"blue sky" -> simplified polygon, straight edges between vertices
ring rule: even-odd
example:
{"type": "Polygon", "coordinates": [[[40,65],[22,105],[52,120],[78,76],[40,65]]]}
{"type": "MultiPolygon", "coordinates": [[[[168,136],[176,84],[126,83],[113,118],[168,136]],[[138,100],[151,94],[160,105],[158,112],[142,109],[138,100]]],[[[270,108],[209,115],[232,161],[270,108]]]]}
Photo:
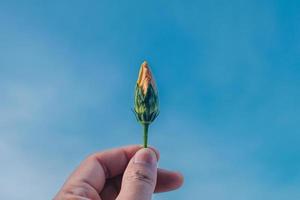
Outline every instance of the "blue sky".
{"type": "Polygon", "coordinates": [[[161,114],[150,128],[150,143],[161,151],[160,166],[181,171],[185,176],[185,184],[179,191],[154,196],[156,200],[170,199],[247,200],[284,199],[295,200],[300,198],[300,133],[299,129],[300,73],[300,0],[193,1],[59,1],[0,1],[0,164],[0,199],[51,199],[72,170],[90,153],[113,147],[142,142],[141,127],[137,124],[131,109],[133,105],[133,92],[140,64],[144,59],[148,61],[156,78],[160,96],[161,114]]]}

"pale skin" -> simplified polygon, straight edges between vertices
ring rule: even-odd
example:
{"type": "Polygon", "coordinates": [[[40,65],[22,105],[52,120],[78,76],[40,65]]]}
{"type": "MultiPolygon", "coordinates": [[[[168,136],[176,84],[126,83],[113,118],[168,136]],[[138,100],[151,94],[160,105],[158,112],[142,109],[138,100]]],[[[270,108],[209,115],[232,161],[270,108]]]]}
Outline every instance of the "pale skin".
{"type": "Polygon", "coordinates": [[[178,172],[157,168],[157,162],[160,156],[157,150],[151,147],[147,148],[143,148],[138,145],[132,145],[109,150],[93,154],[86,158],[70,176],[54,198],[54,200],[150,200],[153,193],[165,192],[177,189],[183,184],[183,176],[178,172]]]}

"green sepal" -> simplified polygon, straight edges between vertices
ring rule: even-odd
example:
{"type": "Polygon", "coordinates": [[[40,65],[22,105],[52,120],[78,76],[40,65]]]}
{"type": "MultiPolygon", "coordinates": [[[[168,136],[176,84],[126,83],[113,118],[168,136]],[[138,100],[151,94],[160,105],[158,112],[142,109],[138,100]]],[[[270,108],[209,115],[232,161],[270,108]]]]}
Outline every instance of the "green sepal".
{"type": "Polygon", "coordinates": [[[159,114],[159,106],[158,95],[156,90],[154,90],[153,86],[150,84],[145,95],[144,95],[142,90],[137,84],[135,90],[134,108],[134,112],[137,119],[141,124],[149,124],[153,122],[159,114]]]}

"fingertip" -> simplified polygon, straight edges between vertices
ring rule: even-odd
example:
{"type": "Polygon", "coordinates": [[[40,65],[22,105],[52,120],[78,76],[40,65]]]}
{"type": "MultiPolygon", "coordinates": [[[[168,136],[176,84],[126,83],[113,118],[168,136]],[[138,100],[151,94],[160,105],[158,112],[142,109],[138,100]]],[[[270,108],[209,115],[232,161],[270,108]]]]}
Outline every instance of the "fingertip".
{"type": "Polygon", "coordinates": [[[160,158],[160,155],[159,150],[152,146],[148,146],[148,148],[152,150],[152,152],[153,150],[156,155],[157,159],[157,162],[160,158]]]}
{"type": "Polygon", "coordinates": [[[176,177],[177,180],[175,186],[177,186],[173,189],[178,189],[179,188],[183,185],[184,181],[184,177],[182,173],[180,172],[174,172],[175,175],[176,173],[177,179],[176,177]]]}
{"type": "Polygon", "coordinates": [[[138,163],[141,164],[139,163],[149,164],[155,166],[157,165],[157,156],[155,152],[156,151],[154,151],[150,148],[143,148],[139,150],[138,150],[134,156],[133,161],[134,163],[138,163]]]}
{"type": "Polygon", "coordinates": [[[181,172],[173,171],[171,171],[164,169],[159,168],[158,171],[157,183],[156,187],[155,192],[165,192],[175,190],[179,188],[183,185],[184,179],[184,177],[181,172]]]}
{"type": "MultiPolygon", "coordinates": [[[[134,144],[132,145],[123,146],[122,148],[126,151],[134,152],[134,154],[141,149],[144,148],[143,145],[134,144]]],[[[160,158],[160,154],[158,149],[152,146],[148,146],[147,148],[151,149],[156,154],[157,158],[158,161],[160,158]]],[[[131,158],[133,155],[128,156],[131,158]]]]}

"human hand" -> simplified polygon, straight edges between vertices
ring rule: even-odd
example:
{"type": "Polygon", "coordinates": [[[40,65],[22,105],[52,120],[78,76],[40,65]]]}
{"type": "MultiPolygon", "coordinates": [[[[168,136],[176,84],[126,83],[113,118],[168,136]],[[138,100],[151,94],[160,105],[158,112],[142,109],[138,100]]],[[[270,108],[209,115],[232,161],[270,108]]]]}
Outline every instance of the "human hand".
{"type": "Polygon", "coordinates": [[[150,200],[153,192],[164,192],[177,189],[183,184],[183,176],[179,173],[157,168],[157,161],[159,158],[159,152],[153,148],[143,148],[137,145],[133,145],[114,149],[90,155],[87,159],[83,161],[80,165],[71,175],[65,183],[54,199],[55,200],[128,200],[150,200]]]}

